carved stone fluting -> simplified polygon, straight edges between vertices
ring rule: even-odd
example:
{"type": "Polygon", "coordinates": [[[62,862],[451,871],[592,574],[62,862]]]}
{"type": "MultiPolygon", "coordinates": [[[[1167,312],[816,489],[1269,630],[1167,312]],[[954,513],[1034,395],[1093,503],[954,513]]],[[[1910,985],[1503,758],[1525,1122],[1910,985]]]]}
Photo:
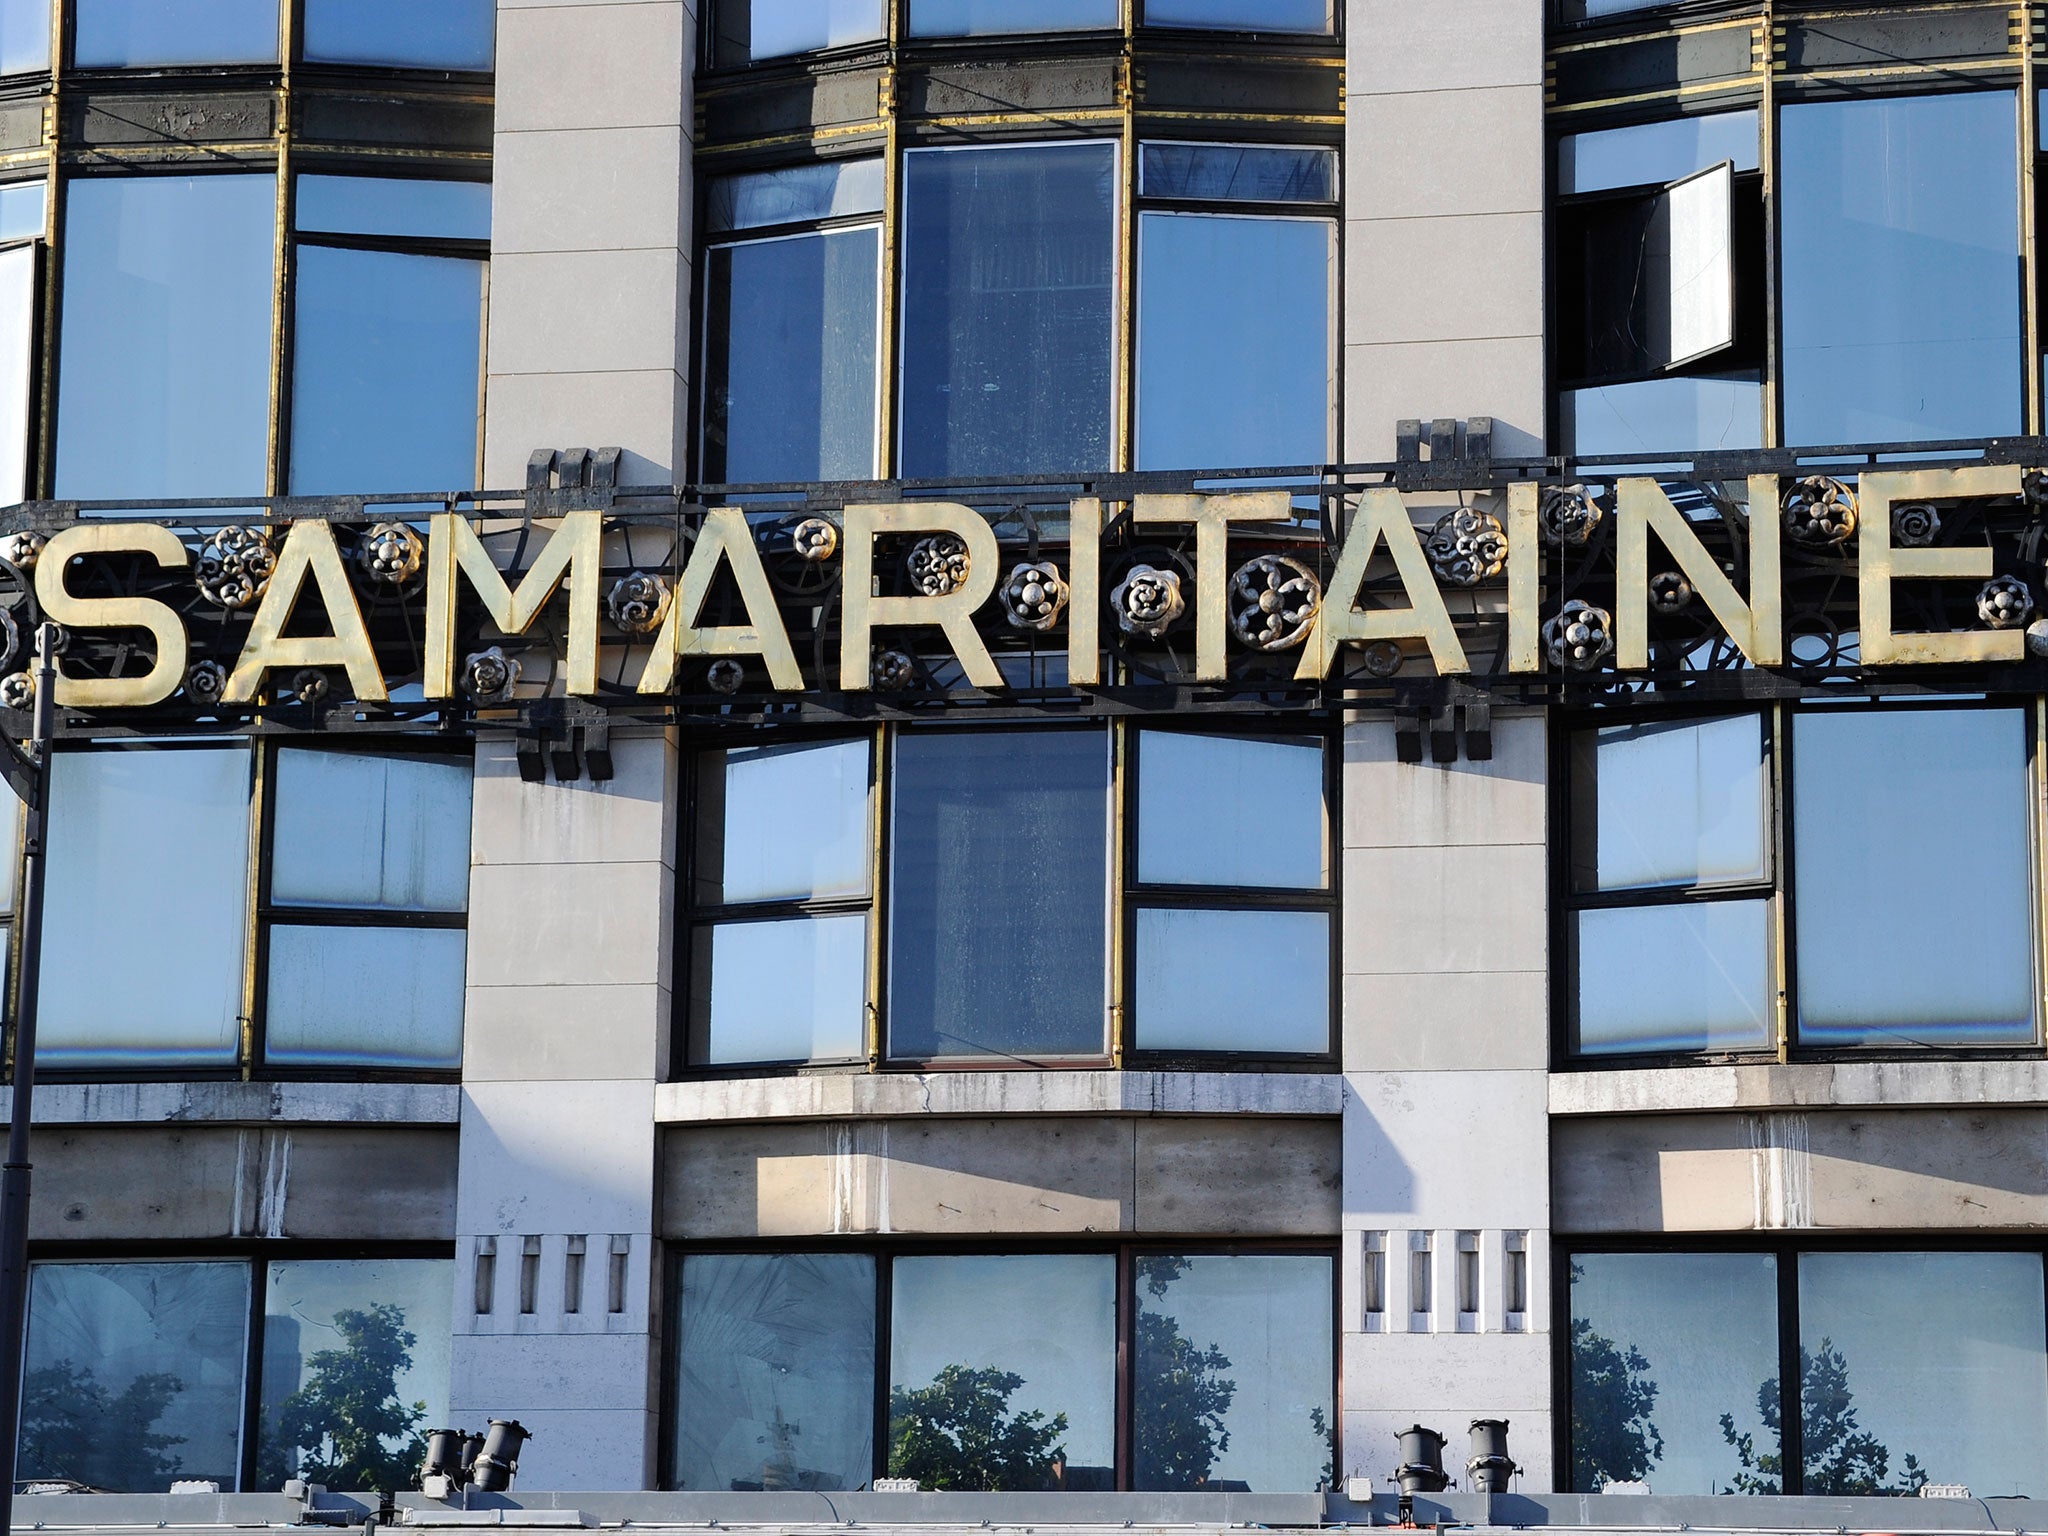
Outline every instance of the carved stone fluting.
{"type": "Polygon", "coordinates": [[[286,691],[289,698],[306,705],[317,705],[327,698],[331,690],[331,684],[326,672],[316,668],[304,668],[294,673],[286,691]]]}
{"type": "Polygon", "coordinates": [[[829,560],[835,555],[839,547],[840,535],[837,526],[825,518],[813,517],[801,520],[791,532],[792,548],[799,557],[808,562],[819,563],[829,560]]]}
{"type": "Polygon", "coordinates": [[[1070,600],[1071,592],[1057,565],[1047,560],[1015,565],[1003,585],[999,596],[1011,627],[1039,632],[1048,632],[1055,628],[1070,600]]]}
{"type": "Polygon", "coordinates": [[[1652,576],[1648,583],[1648,603],[1655,612],[1668,615],[1682,612],[1692,604],[1696,593],[1688,580],[1679,571],[1665,571],[1652,576]]]}
{"type": "Polygon", "coordinates": [[[728,657],[713,661],[707,670],[706,681],[711,690],[722,695],[732,695],[738,693],[745,680],[745,668],[739,661],[728,657]]]}
{"type": "Polygon", "coordinates": [[[34,674],[26,671],[19,671],[0,678],[0,708],[21,711],[29,709],[33,705],[36,689],[34,674]]]}
{"type": "Polygon", "coordinates": [[[229,675],[225,666],[210,660],[202,660],[189,667],[183,686],[185,694],[194,703],[211,706],[220,702],[228,682],[229,675]]]}
{"type": "Polygon", "coordinates": [[[672,596],[672,590],[666,578],[661,575],[635,571],[615,582],[608,595],[607,608],[612,625],[628,635],[644,636],[658,631],[666,619],[672,596]]]}
{"type": "Polygon", "coordinates": [[[1240,642],[1253,649],[1272,652],[1295,648],[1304,642],[1319,611],[1324,592],[1314,570],[1290,557],[1264,554],[1244,563],[1233,573],[1229,587],[1229,611],[1232,630],[1240,642]]]}
{"type": "Polygon", "coordinates": [[[1550,661],[1555,666],[1584,671],[1596,669],[1615,650],[1612,615],[1605,610],[1578,600],[1566,602],[1560,613],[1545,623],[1543,633],[1550,661]]]}
{"type": "Polygon", "coordinates": [[[2026,644],[2029,652],[2037,657],[2048,658],[2048,619],[2037,619],[2028,625],[2026,632],[2026,644]]]}
{"type": "Polygon", "coordinates": [[[1980,620],[1991,629],[2008,630],[2026,626],[2034,613],[2034,600],[2027,584],[2012,575],[1994,577],[1983,585],[1977,596],[1977,609],[1980,620]]]}
{"type": "Polygon", "coordinates": [[[1855,494],[1846,484],[1831,477],[1817,475],[1800,478],[1783,494],[1782,506],[1784,527],[1789,537],[1809,545],[1843,545],[1854,535],[1858,524],[1858,506],[1855,494]]]}
{"type": "Polygon", "coordinates": [[[1179,620],[1186,608],[1180,573],[1140,564],[1132,567],[1112,593],[1111,601],[1121,629],[1127,633],[1160,638],[1179,620]]]}
{"type": "Polygon", "coordinates": [[[1470,508],[1460,508],[1439,519],[1429,535],[1426,549],[1438,579],[1459,587],[1471,588],[1500,576],[1507,566],[1508,540],[1504,526],[1495,514],[1470,508]]]}
{"type": "Polygon", "coordinates": [[[265,530],[242,525],[232,525],[219,529],[202,543],[195,560],[195,579],[202,597],[224,609],[237,612],[259,601],[275,569],[276,557],[265,530]]]}
{"type": "Polygon", "coordinates": [[[1582,483],[1545,487],[1539,502],[1539,525],[1545,540],[1556,546],[1581,546],[1589,542],[1602,523],[1604,512],[1596,498],[1582,483]]]}
{"type": "Polygon", "coordinates": [[[1894,507],[1891,514],[1891,543],[1899,547],[1927,547],[1934,543],[1940,532],[1942,523],[1938,510],[1930,503],[1902,503],[1894,507]]]}
{"type": "Polygon", "coordinates": [[[0,556],[24,571],[34,568],[47,541],[46,535],[31,531],[19,531],[0,541],[0,556]]]}
{"type": "Polygon", "coordinates": [[[1398,642],[1384,639],[1370,642],[1362,648],[1361,658],[1366,672],[1374,678],[1384,679],[1393,677],[1400,669],[1404,661],[1404,654],[1398,642]]]}
{"type": "Polygon", "coordinates": [[[470,654],[464,659],[463,682],[465,690],[477,703],[498,703],[510,697],[519,679],[521,666],[517,659],[507,656],[501,647],[494,646],[480,652],[470,654]]]}
{"type": "Polygon", "coordinates": [[[971,555],[965,540],[956,534],[940,533],[919,540],[911,549],[907,563],[912,584],[925,596],[944,596],[962,587],[968,579],[971,571],[971,555]]]}
{"type": "Polygon", "coordinates": [[[403,588],[418,577],[424,563],[425,545],[418,532],[404,522],[384,522],[369,529],[358,549],[358,564],[364,579],[373,586],[403,588]]]}
{"type": "Polygon", "coordinates": [[[874,689],[885,692],[901,692],[912,688],[918,679],[915,661],[906,653],[895,650],[883,650],[876,653],[872,665],[871,676],[874,689]]]}

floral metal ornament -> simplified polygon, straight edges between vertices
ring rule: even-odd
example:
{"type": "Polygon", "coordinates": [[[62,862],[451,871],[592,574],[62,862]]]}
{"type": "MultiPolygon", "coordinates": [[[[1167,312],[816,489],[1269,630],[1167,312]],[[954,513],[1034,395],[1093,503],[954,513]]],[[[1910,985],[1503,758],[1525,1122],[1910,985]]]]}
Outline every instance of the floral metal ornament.
{"type": "Polygon", "coordinates": [[[2048,506],[2048,471],[2040,468],[2031,468],[2024,471],[2022,477],[2022,496],[2028,504],[2037,507],[2048,506]]]}
{"type": "Polygon", "coordinates": [[[1856,494],[1844,483],[1831,477],[1818,475],[1801,478],[1783,495],[1782,510],[1785,531],[1797,541],[1811,545],[1843,545],[1855,534],[1859,515],[1856,494]]]}
{"type": "Polygon", "coordinates": [[[1648,601],[1651,608],[1661,614],[1676,614],[1688,608],[1694,600],[1695,590],[1680,571],[1666,571],[1652,576],[1648,583],[1648,601]]]}
{"type": "Polygon", "coordinates": [[[1930,503],[1903,503],[1894,507],[1891,514],[1891,543],[1899,547],[1926,547],[1932,545],[1940,533],[1942,522],[1937,509],[1930,503]]]}
{"type": "Polygon", "coordinates": [[[1315,571],[1293,558],[1266,554],[1245,562],[1232,575],[1227,596],[1232,633],[1249,648],[1270,652],[1290,649],[1304,642],[1319,611],[1324,594],[1315,571]]]}
{"type": "Polygon", "coordinates": [[[2037,619],[2027,626],[2025,638],[2028,651],[2038,657],[2048,657],[2048,619],[2037,619]]]}
{"type": "Polygon", "coordinates": [[[416,530],[404,523],[384,522],[369,529],[358,549],[358,565],[365,579],[372,585],[402,589],[417,578],[423,566],[426,546],[416,530]]]}
{"type": "Polygon", "coordinates": [[[917,682],[917,669],[914,660],[906,653],[895,650],[884,650],[875,654],[871,674],[873,686],[879,691],[898,692],[910,689],[917,682]]]}
{"type": "Polygon", "coordinates": [[[1055,628],[1071,597],[1071,592],[1057,565],[1048,560],[1015,565],[1003,585],[999,596],[1011,627],[1047,633],[1055,628]]]}
{"type": "Polygon", "coordinates": [[[195,579],[202,597],[224,609],[235,612],[253,605],[263,594],[275,569],[276,556],[265,530],[242,525],[233,525],[219,529],[202,543],[195,561],[195,579]]]}
{"type": "Polygon", "coordinates": [[[316,668],[305,668],[294,673],[286,693],[288,698],[309,706],[316,705],[325,700],[331,691],[330,680],[325,672],[316,668]]]}
{"type": "Polygon", "coordinates": [[[1462,507],[1445,515],[1434,525],[1425,547],[1438,579],[1459,587],[1470,588],[1500,576],[1506,568],[1509,547],[1506,530],[1496,514],[1462,507]]]}
{"type": "Polygon", "coordinates": [[[2035,605],[2028,585],[2017,578],[2008,575],[1994,577],[1983,585],[1978,594],[1976,604],[1980,620],[1991,629],[2008,630],[2026,626],[2032,617],[2035,605]]]}
{"type": "Polygon", "coordinates": [[[706,681],[711,690],[724,696],[738,693],[745,680],[745,668],[739,661],[731,658],[721,658],[711,663],[707,670],[706,681]]]}
{"type": "Polygon", "coordinates": [[[1582,483],[1545,487],[1539,505],[1539,523],[1544,539],[1553,545],[1582,546],[1590,541],[1602,522],[1604,513],[1597,499],[1582,483]]]}
{"type": "Polygon", "coordinates": [[[837,526],[825,518],[811,517],[799,522],[792,531],[791,538],[793,551],[803,560],[815,563],[827,561],[835,555],[839,547],[840,535],[837,526]]]}
{"type": "Polygon", "coordinates": [[[477,703],[498,703],[510,697],[520,677],[521,665],[516,658],[508,657],[501,647],[494,646],[480,652],[469,654],[464,660],[463,683],[465,689],[477,703]]]}
{"type": "Polygon", "coordinates": [[[1605,610],[1578,600],[1566,602],[1560,613],[1545,623],[1543,633],[1551,665],[1585,671],[1596,669],[1615,649],[1612,615],[1605,610]]]}
{"type": "Polygon", "coordinates": [[[1400,669],[1406,659],[1398,642],[1383,639],[1371,642],[1364,646],[1362,652],[1362,662],[1367,673],[1374,678],[1385,679],[1393,677],[1400,669]]]}
{"type": "Polygon", "coordinates": [[[18,654],[24,655],[20,628],[11,611],[0,607],[0,666],[10,663],[18,654]]]}
{"type": "Polygon", "coordinates": [[[965,540],[956,534],[940,533],[919,540],[910,551],[907,564],[912,583],[922,595],[934,597],[947,595],[965,585],[971,572],[971,555],[965,540]]]}
{"type": "Polygon", "coordinates": [[[1184,613],[1186,608],[1180,573],[1140,564],[1132,567],[1112,593],[1111,600],[1123,632],[1161,638],[1184,613]]]}
{"type": "Polygon", "coordinates": [[[658,631],[666,619],[673,592],[666,578],[661,575],[635,571],[615,582],[608,595],[607,608],[612,624],[624,633],[644,636],[658,631]]]}
{"type": "Polygon", "coordinates": [[[218,704],[224,694],[229,675],[226,668],[218,662],[205,660],[194,664],[188,670],[183,687],[186,696],[195,703],[208,706],[218,704]]]}
{"type": "Polygon", "coordinates": [[[35,675],[26,671],[19,671],[0,678],[0,708],[21,711],[25,711],[32,707],[36,690],[35,675]]]}
{"type": "Polygon", "coordinates": [[[0,557],[24,571],[32,569],[35,565],[48,541],[45,535],[32,531],[21,531],[8,536],[0,542],[0,557]]]}

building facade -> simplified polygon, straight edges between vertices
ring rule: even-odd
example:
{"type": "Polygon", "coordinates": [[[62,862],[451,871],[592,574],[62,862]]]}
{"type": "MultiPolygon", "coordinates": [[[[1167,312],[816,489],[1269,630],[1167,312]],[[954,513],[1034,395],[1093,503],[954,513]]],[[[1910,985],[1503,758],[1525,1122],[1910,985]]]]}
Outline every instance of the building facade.
{"type": "MultiPolygon", "coordinates": [[[[119,1492],[411,1486],[426,1429],[521,1423],[519,1489],[705,1495],[618,1518],[794,1519],[748,1497],[900,1487],[1054,1495],[1329,1494],[1266,1521],[1368,1518],[1412,1424],[1442,1431],[1460,1484],[1467,1423],[1505,1419],[1526,1523],[1570,1523],[1565,1493],[2029,1496],[2048,1452],[2048,1170],[2043,878],[2048,488],[2036,185],[2044,5],[1725,0],[0,0],[0,501],[0,719],[26,733],[38,625],[63,626],[46,846],[21,1477],[119,1492]]],[[[1780,1525],[1847,1523],[1813,1503],[1772,1506],[1780,1525]]]]}

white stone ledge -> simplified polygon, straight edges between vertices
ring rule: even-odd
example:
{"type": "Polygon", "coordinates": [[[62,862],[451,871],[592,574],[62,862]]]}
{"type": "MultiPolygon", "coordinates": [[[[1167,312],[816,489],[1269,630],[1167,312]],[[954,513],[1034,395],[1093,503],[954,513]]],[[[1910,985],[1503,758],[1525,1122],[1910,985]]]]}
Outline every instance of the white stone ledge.
{"type": "MultiPolygon", "coordinates": [[[[461,1091],[457,1085],[416,1083],[314,1083],[206,1081],[103,1083],[38,1082],[35,1090],[33,1123],[37,1125],[189,1123],[390,1124],[458,1125],[461,1091]]],[[[11,1113],[12,1089],[0,1090],[0,1115],[11,1113]]]]}
{"type": "Polygon", "coordinates": [[[1337,1117],[1343,1112],[1343,1080],[1338,1074],[1282,1074],[1090,1070],[1033,1072],[846,1073],[663,1083],[656,1088],[656,1120],[664,1124],[878,1117],[1120,1114],[1337,1117]]]}
{"type": "Polygon", "coordinates": [[[1939,1108],[1983,1104],[2012,1105],[2048,1102],[2048,1060],[1986,1061],[1911,1061],[1721,1065],[1556,1073],[1549,1080],[1549,1110],[1554,1116],[1570,1116],[1827,1107],[1939,1108]]]}

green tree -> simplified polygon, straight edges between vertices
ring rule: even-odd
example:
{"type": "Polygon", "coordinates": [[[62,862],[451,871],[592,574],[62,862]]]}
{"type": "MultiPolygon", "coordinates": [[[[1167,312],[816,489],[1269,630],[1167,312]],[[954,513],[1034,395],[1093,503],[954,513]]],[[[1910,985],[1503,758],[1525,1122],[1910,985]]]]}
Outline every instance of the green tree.
{"type": "MultiPolygon", "coordinates": [[[[1858,1496],[1911,1494],[1928,1481],[1928,1475],[1912,1453],[1904,1456],[1899,1486],[1888,1485],[1890,1449],[1860,1427],[1843,1354],[1824,1337],[1816,1356],[1800,1348],[1803,1491],[1809,1495],[1858,1496]]],[[[1736,1432],[1732,1415],[1724,1412],[1719,1419],[1725,1441],[1735,1449],[1743,1470],[1731,1481],[1735,1492],[1774,1494],[1783,1491],[1783,1450],[1759,1451],[1754,1434],[1736,1432]]],[[[1782,1421],[1778,1378],[1764,1381],[1757,1394],[1758,1413],[1770,1445],[1781,1446],[1782,1421]]]]}
{"type": "Polygon", "coordinates": [[[395,1390],[398,1376],[411,1367],[416,1335],[405,1327],[404,1312],[394,1304],[380,1303],[365,1309],[346,1309],[335,1313],[334,1323],[343,1347],[316,1352],[308,1362],[305,1383],[279,1405],[269,1431],[270,1455],[266,1457],[265,1482],[277,1482],[294,1475],[335,1488],[390,1490],[410,1486],[424,1458],[424,1437],[418,1430],[427,1413],[425,1402],[401,1403],[395,1390]]]}
{"type": "Polygon", "coordinates": [[[1574,1489],[1593,1492],[1608,1482],[1640,1481],[1664,1454],[1664,1441],[1651,1415],[1660,1386],[1647,1375],[1651,1364],[1633,1345],[1624,1348],[1594,1331],[1587,1318],[1571,1319],[1571,1435],[1574,1489]]]}
{"type": "Polygon", "coordinates": [[[119,1394],[113,1393],[94,1379],[92,1372],[67,1360],[28,1372],[23,1383],[18,1463],[21,1478],[67,1479],[107,1491],[136,1491],[166,1487],[181,1469],[180,1459],[171,1453],[185,1437],[155,1433],[152,1428],[185,1383],[170,1373],[149,1373],[134,1378],[119,1394]]]}
{"type": "Polygon", "coordinates": [[[914,1478],[927,1490],[1000,1491],[1045,1489],[1052,1484],[1054,1460],[1065,1458],[1063,1438],[1069,1422],[1064,1412],[1048,1417],[1040,1410],[1009,1413],[1009,1399],[1025,1382],[1020,1375],[995,1369],[955,1364],[944,1366],[929,1386],[913,1390],[891,1390],[888,1463],[892,1476],[914,1478]]]}
{"type": "MultiPolygon", "coordinates": [[[[1230,1435],[1225,1420],[1237,1388],[1234,1380],[1221,1376],[1233,1364],[1217,1345],[1199,1346],[1182,1334],[1177,1320],[1168,1310],[1141,1309],[1136,1325],[1135,1442],[1137,1472],[1145,1489],[1164,1491],[1193,1490],[1205,1485],[1219,1456],[1228,1450],[1230,1435]]],[[[1170,1285],[1187,1267],[1188,1260],[1173,1256],[1149,1256],[1139,1260],[1138,1278],[1154,1298],[1163,1300],[1170,1285]]]]}

